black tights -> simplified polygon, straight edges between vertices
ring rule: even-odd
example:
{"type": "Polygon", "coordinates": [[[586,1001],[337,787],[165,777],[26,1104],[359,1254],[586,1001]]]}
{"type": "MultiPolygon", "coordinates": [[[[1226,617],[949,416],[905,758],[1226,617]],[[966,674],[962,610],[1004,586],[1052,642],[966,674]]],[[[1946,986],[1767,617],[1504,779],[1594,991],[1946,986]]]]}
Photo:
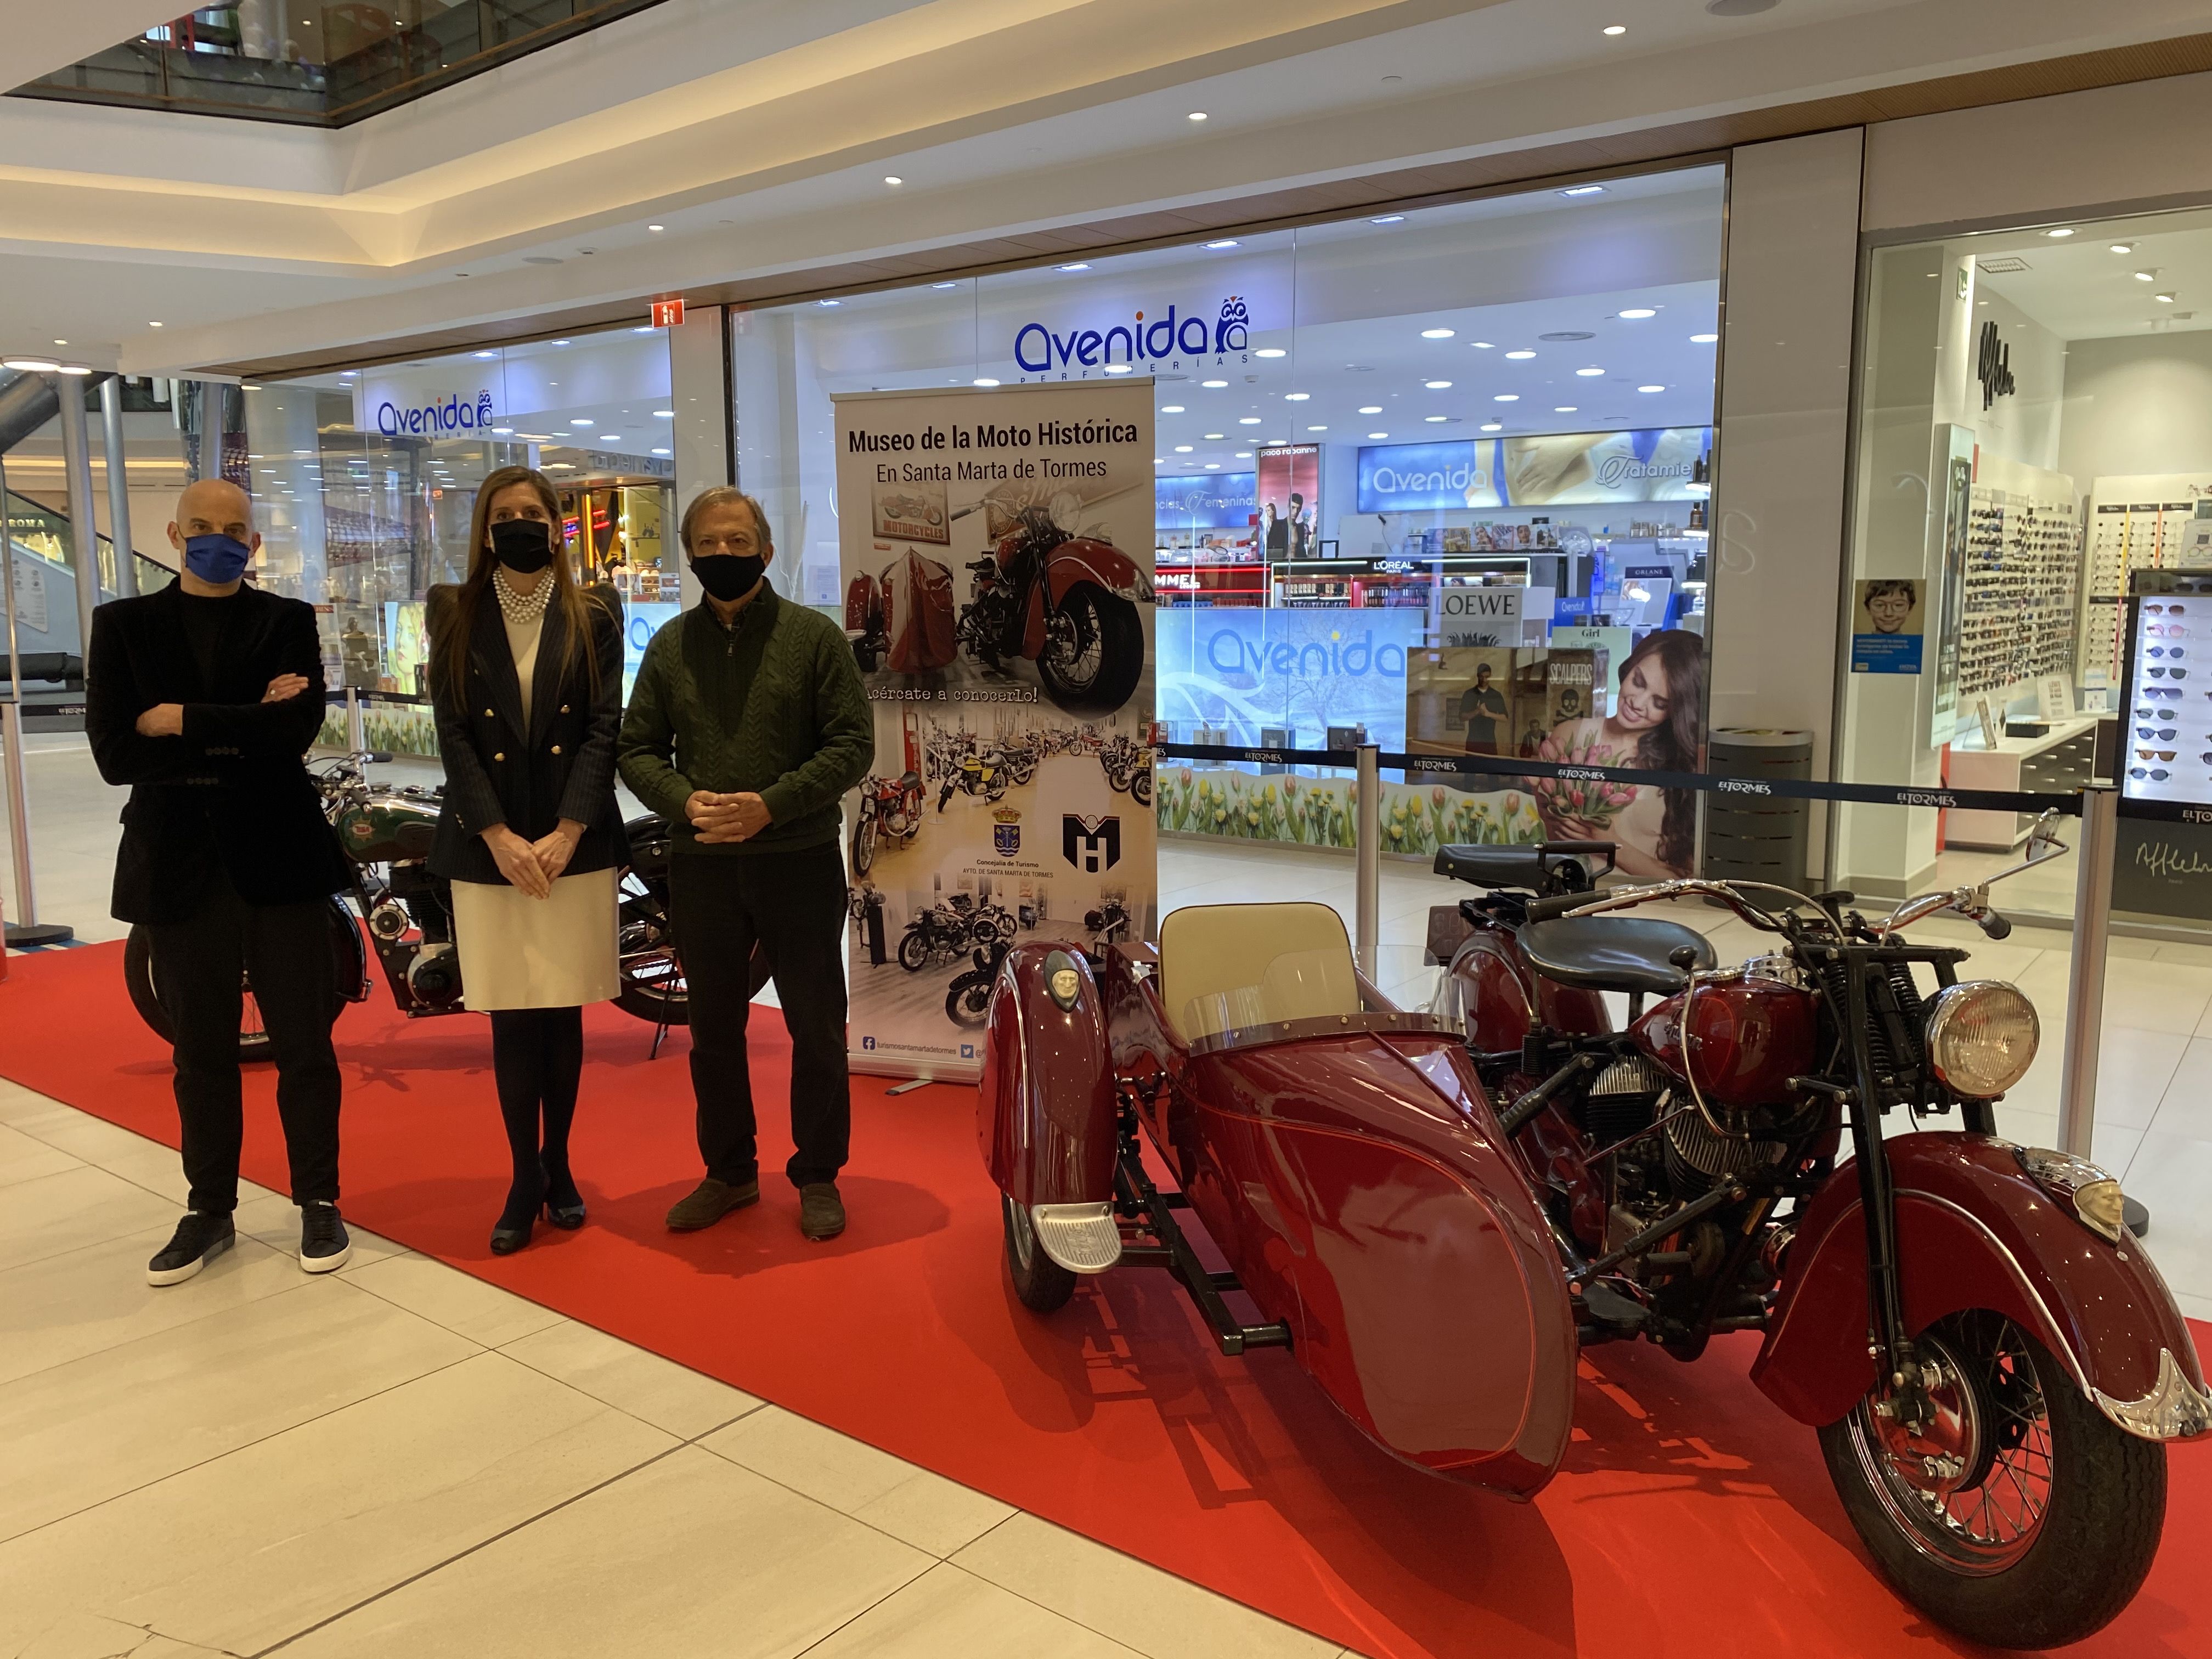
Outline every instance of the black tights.
{"type": "Polygon", "coordinates": [[[579,1007],[494,1011],[491,1014],[495,1079],[514,1165],[513,1181],[500,1225],[517,1230],[527,1225],[541,1202],[562,1209],[581,1203],[568,1164],[568,1142],[577,1098],[582,1059],[582,1010],[579,1007]]]}

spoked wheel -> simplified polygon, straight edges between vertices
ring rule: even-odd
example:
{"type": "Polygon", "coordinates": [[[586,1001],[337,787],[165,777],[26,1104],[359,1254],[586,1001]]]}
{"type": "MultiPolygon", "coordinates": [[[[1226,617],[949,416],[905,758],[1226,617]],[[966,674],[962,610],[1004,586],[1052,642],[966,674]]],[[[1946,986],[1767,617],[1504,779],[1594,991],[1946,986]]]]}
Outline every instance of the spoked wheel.
{"type": "Polygon", "coordinates": [[[1133,775],[1131,791],[1133,799],[1140,805],[1150,805],[1153,799],[1153,777],[1150,769],[1144,769],[1133,775]]]}
{"type": "Polygon", "coordinates": [[[1074,586],[1048,620],[1047,640],[1038,659],[1039,675],[1048,695],[1060,708],[1075,714],[1105,714],[1122,708],[1134,690],[1142,672],[1145,653],[1142,622],[1134,605],[1090,581],[1074,586]]]}
{"type": "Polygon", "coordinates": [[[1854,1526],[1884,1573],[1906,1598],[1959,1635],[1998,1648],[2040,1649],[2078,1642],[2108,1623],[2132,1598],[2148,1571],[2162,1529],[2166,1478],[2165,1448],[2129,1435],[2102,1415],[2044,1346],[2006,1317],[1984,1310],[1946,1317],[1916,1340],[1930,1412],[1919,1424],[1905,1425],[1891,1390],[1879,1388],[1819,1435],[1830,1473],[1854,1526]]]}
{"type": "Polygon", "coordinates": [[[852,863],[856,875],[866,875],[873,863],[878,834],[878,823],[875,817],[872,814],[863,816],[854,834],[852,844],[852,863]]]}
{"type": "MultiPolygon", "coordinates": [[[[142,1019],[164,1042],[174,1044],[175,1027],[155,990],[152,936],[143,926],[133,926],[126,939],[124,965],[127,993],[142,1019]]],[[[330,1014],[334,1023],[350,989],[358,992],[362,985],[363,949],[356,922],[343,904],[332,901],[327,914],[337,992],[330,1014]]],[[[271,1059],[272,1044],[249,976],[242,975],[238,1058],[244,1064],[271,1059]]]]}
{"type": "Polygon", "coordinates": [[[957,981],[948,990],[945,1005],[947,1018],[957,1025],[978,1030],[987,1024],[992,982],[988,975],[963,975],[963,979],[976,979],[980,982],[964,983],[957,981]]]}
{"type": "Polygon", "coordinates": [[[1018,1298],[1032,1311],[1047,1314],[1063,1307],[1073,1295],[1077,1274],[1051,1261],[1040,1246],[1027,1208],[1002,1193],[1002,1215],[1006,1260],[1018,1298]]]}

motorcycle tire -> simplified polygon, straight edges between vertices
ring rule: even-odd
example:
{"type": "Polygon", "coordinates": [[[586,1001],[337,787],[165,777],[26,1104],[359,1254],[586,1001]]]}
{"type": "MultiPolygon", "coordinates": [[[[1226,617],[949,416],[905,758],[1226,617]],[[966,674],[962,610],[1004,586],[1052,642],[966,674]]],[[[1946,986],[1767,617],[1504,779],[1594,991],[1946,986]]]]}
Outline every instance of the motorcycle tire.
{"type": "Polygon", "coordinates": [[[1041,1248],[1027,1211],[1002,1192],[1002,1221],[1008,1270],[1018,1300],[1034,1313],[1051,1313],[1066,1305],[1074,1293],[1077,1274],[1051,1261],[1041,1248]]]}
{"type": "Polygon", "coordinates": [[[902,966],[910,972],[920,972],[927,966],[932,952],[927,939],[920,930],[908,932],[901,941],[897,950],[898,959],[902,966]]]}
{"type": "MultiPolygon", "coordinates": [[[[159,1038],[173,1046],[176,1028],[156,994],[152,970],[152,938],[146,927],[134,924],[126,939],[124,966],[127,993],[139,1017],[159,1038]]],[[[365,960],[359,927],[349,910],[333,899],[327,910],[337,990],[329,1016],[334,1024],[347,1000],[347,988],[361,988],[365,960]]],[[[238,1058],[242,1064],[272,1059],[273,1048],[248,977],[242,977],[238,1058]]]]}
{"type": "Polygon", "coordinates": [[[876,820],[871,817],[863,819],[857,828],[854,836],[852,848],[852,863],[856,876],[865,876],[872,866],[878,830],[876,820]]]}
{"type": "Polygon", "coordinates": [[[2081,1641],[2128,1606],[2149,1571],[2163,1527],[2167,1475],[2165,1446],[2130,1436],[2104,1416],[2039,1340],[2000,1314],[1975,1309],[1940,1320],[1929,1333],[1946,1372],[1974,1396],[1965,1420],[1990,1430],[1961,1434],[1967,1471],[1979,1473],[1942,1506],[1905,1478],[1883,1447],[1872,1393],[1840,1420],[1817,1431],[1831,1476],[1854,1527],[1882,1573],[1905,1599],[1951,1632],[1994,1648],[2044,1650],[2081,1641]],[[2033,1506],[2038,1463],[2043,1470],[2044,1504],[2029,1526],[2014,1528],[2014,1516],[2033,1506]],[[1979,1539],[1970,1528],[1977,1517],[2015,1537],[1979,1539]],[[2007,1497],[2003,1477],[2020,1503],[1974,1503],[1977,1492],[2007,1497]]]}
{"type": "MultiPolygon", "coordinates": [[[[618,992],[614,1004],[627,1014],[647,1024],[675,1027],[689,1025],[688,988],[673,938],[669,880],[670,833],[666,823],[655,815],[643,815],[624,824],[632,857],[618,884],[618,992]]],[[[749,963],[748,996],[757,994],[772,976],[765,950],[757,943],[749,963]]]]}
{"type": "Polygon", "coordinates": [[[948,991],[945,1002],[946,1015],[955,1024],[978,1030],[986,1024],[993,976],[984,973],[961,976],[948,991]]]}
{"type": "Polygon", "coordinates": [[[1153,775],[1148,769],[1134,774],[1131,781],[1130,792],[1133,799],[1140,805],[1150,805],[1153,799],[1153,775]]]}
{"type": "Polygon", "coordinates": [[[1078,635],[1087,630],[1095,639],[1098,660],[1086,680],[1079,681],[1067,676],[1050,639],[1036,660],[1042,683],[1056,706],[1076,715],[1105,715],[1125,706],[1140,679],[1146,660],[1142,620],[1135,605],[1087,580],[1073,586],[1059,607],[1061,615],[1082,611],[1075,619],[1078,635]]]}
{"type": "Polygon", "coordinates": [[[1012,940],[1018,930],[1018,924],[1015,917],[1011,913],[1000,912],[996,923],[995,938],[1012,940]]]}

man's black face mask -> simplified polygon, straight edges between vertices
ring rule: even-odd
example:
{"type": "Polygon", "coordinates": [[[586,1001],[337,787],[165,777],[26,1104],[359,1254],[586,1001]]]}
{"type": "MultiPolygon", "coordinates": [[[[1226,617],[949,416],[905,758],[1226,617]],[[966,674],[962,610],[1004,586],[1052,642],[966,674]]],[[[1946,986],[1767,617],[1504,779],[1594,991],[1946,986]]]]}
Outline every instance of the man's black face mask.
{"type": "Polygon", "coordinates": [[[692,560],[690,567],[703,589],[713,598],[728,604],[745,595],[758,583],[764,573],[766,561],[759,555],[743,556],[722,554],[692,560]]]}

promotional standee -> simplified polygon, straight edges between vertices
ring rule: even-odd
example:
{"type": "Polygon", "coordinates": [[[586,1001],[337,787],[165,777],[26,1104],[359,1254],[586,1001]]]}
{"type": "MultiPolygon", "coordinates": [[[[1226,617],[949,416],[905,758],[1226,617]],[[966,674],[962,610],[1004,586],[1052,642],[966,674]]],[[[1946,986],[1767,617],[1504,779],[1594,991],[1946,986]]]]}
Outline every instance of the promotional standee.
{"type": "Polygon", "coordinates": [[[856,1068],[896,1075],[975,1076],[992,979],[1010,945],[1032,939],[1092,951],[1115,939],[1152,937],[1158,903],[1151,741],[1154,693],[1152,384],[1134,381],[841,396],[835,400],[840,538],[848,633],[875,710],[876,769],[848,801],[852,904],[851,1036],[856,1068]]]}

